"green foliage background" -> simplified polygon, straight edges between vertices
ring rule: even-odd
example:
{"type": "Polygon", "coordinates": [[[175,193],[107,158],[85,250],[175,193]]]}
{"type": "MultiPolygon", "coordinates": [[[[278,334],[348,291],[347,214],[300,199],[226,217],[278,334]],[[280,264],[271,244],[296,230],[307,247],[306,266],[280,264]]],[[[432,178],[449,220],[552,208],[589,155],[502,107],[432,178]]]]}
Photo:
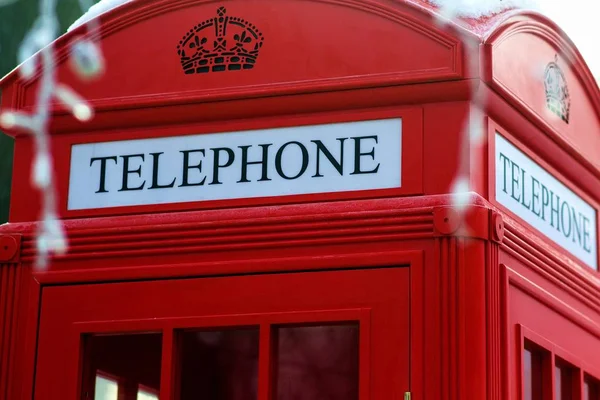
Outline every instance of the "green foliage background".
{"type": "MultiPolygon", "coordinates": [[[[16,2],[5,6],[0,6],[0,77],[5,75],[17,66],[17,52],[21,42],[37,17],[39,6],[38,0],[17,0],[16,2]]],[[[14,146],[11,138],[0,132],[0,224],[8,220],[11,178],[14,146]]],[[[58,0],[57,11],[59,17],[61,32],[66,32],[68,26],[82,14],[78,0],[58,0]]]]}

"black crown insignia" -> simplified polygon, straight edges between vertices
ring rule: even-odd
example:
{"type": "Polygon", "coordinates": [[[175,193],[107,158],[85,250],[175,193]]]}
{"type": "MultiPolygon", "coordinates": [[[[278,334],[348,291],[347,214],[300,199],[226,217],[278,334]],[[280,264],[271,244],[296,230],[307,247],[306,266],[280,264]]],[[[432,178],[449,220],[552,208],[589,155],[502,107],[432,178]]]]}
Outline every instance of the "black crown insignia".
{"type": "Polygon", "coordinates": [[[240,18],[227,16],[225,7],[220,7],[217,11],[217,16],[207,20],[193,27],[183,38],[177,47],[183,69],[185,74],[216,72],[231,70],[245,70],[252,69],[256,63],[263,40],[263,36],[254,25],[240,18]]]}
{"type": "Polygon", "coordinates": [[[569,123],[570,103],[570,98],[566,80],[562,71],[558,64],[558,56],[555,54],[555,59],[546,66],[544,80],[545,91],[547,108],[568,124],[569,123]]]}

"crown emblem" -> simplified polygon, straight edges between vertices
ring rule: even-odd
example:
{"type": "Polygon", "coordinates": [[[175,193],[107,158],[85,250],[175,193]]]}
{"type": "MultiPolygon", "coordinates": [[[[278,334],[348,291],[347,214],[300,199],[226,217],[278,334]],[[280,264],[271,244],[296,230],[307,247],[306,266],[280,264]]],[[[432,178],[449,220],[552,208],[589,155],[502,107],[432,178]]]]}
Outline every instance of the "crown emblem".
{"type": "Polygon", "coordinates": [[[555,59],[546,66],[544,80],[545,91],[547,108],[567,123],[569,123],[570,103],[570,98],[565,77],[561,69],[558,64],[558,56],[555,54],[555,59]]]}
{"type": "Polygon", "coordinates": [[[253,24],[240,18],[228,16],[225,7],[219,7],[216,16],[195,26],[187,32],[177,46],[178,53],[184,73],[188,74],[242,70],[248,70],[254,68],[263,42],[263,36],[253,24]]]}

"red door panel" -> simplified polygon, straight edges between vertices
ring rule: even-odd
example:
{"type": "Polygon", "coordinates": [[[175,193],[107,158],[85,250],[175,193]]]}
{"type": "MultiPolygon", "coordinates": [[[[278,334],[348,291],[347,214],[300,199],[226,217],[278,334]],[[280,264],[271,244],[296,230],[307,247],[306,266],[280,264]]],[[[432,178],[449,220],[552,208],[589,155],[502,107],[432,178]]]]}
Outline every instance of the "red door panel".
{"type": "Polygon", "coordinates": [[[404,392],[409,390],[409,267],[349,270],[182,279],[47,287],[43,289],[36,372],[35,399],[94,399],[94,394],[102,390],[120,400],[206,398],[212,400],[307,400],[315,398],[377,400],[401,399],[404,392]]]}

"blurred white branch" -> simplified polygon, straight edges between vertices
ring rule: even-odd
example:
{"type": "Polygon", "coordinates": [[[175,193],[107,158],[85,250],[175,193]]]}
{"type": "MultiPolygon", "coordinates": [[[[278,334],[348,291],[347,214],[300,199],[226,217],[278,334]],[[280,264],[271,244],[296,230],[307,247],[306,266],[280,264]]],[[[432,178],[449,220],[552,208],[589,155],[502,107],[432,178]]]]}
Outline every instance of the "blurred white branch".
{"type": "MultiPolygon", "coordinates": [[[[46,268],[50,254],[64,254],[67,249],[67,238],[58,216],[49,132],[48,132],[54,98],[61,105],[65,107],[80,121],[89,121],[93,116],[93,110],[85,100],[69,87],[56,81],[56,66],[53,42],[59,34],[59,23],[56,13],[56,0],[39,0],[39,15],[32,28],[25,38],[19,50],[20,74],[23,79],[32,79],[40,69],[39,79],[40,83],[32,114],[27,114],[16,111],[5,111],[0,114],[0,126],[9,129],[20,129],[33,135],[36,154],[34,158],[31,180],[32,184],[41,194],[42,206],[36,241],[38,253],[37,268],[46,268]]],[[[103,70],[103,62],[100,50],[95,43],[87,39],[76,40],[71,50],[71,65],[82,79],[96,78],[103,70]]],[[[86,0],[79,0],[82,10],[87,10],[90,6],[86,0]]],[[[0,5],[5,5],[8,0],[0,0],[0,5]]],[[[88,29],[95,29],[93,25],[88,25],[88,29]]]]}

